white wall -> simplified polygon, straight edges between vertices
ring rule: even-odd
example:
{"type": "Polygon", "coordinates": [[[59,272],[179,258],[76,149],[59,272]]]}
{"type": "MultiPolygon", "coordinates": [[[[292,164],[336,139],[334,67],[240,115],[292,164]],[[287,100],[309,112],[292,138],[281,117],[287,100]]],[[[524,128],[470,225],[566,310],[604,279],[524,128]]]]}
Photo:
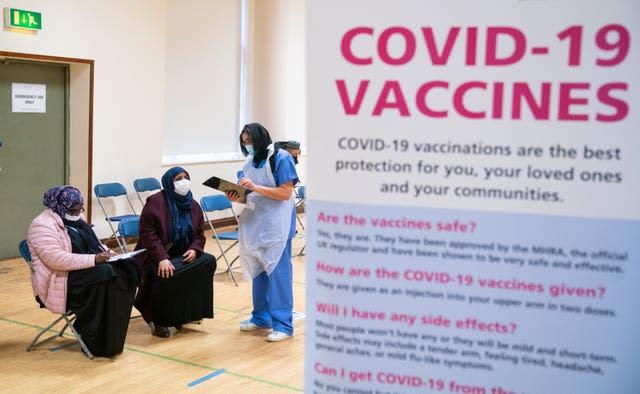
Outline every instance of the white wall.
{"type": "Polygon", "coordinates": [[[240,52],[241,4],[240,0],[168,0],[167,5],[166,53],[166,112],[165,135],[163,149],[166,161],[174,161],[181,156],[201,155],[239,151],[234,132],[240,129],[238,124],[240,52]]]}
{"type": "Polygon", "coordinates": [[[301,142],[303,151],[306,151],[305,140],[306,106],[305,91],[305,21],[304,0],[255,0],[254,28],[252,32],[253,57],[251,94],[254,119],[264,124],[268,129],[274,140],[297,140],[301,142]]]}

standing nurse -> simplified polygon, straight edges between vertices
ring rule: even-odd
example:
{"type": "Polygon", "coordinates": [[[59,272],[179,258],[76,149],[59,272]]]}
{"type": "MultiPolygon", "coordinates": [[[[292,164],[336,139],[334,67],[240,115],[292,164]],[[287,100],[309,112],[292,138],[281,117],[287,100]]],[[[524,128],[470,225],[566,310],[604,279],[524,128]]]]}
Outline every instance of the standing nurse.
{"type": "Polygon", "coordinates": [[[234,192],[226,192],[231,201],[246,202],[248,206],[241,212],[239,225],[240,259],[245,278],[253,278],[253,309],[251,319],[241,323],[240,331],[253,331],[261,329],[274,329],[265,339],[273,343],[293,336],[292,318],[293,306],[292,281],[291,240],[295,234],[294,187],[298,180],[294,162],[290,154],[281,149],[275,150],[267,130],[260,123],[252,123],[244,126],[240,136],[241,151],[248,157],[243,169],[244,177],[239,180],[240,185],[252,191],[244,199],[234,192]]]}

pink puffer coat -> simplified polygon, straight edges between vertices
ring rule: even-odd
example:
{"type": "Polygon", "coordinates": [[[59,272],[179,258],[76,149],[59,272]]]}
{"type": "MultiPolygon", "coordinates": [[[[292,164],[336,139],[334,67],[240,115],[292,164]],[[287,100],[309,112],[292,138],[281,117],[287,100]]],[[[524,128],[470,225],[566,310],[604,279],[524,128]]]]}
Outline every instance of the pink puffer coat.
{"type": "Polygon", "coordinates": [[[34,295],[38,295],[40,299],[50,311],[57,313],[66,313],[67,280],[68,271],[88,268],[95,266],[95,254],[71,254],[71,243],[66,229],[60,216],[50,209],[46,209],[33,220],[28,230],[28,245],[32,256],[34,272],[31,277],[34,295]]]}

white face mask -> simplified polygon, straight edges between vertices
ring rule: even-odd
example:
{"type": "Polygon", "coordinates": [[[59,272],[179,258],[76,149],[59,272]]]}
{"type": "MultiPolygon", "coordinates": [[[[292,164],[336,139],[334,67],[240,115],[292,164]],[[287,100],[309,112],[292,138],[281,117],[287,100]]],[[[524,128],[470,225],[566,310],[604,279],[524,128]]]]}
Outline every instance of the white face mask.
{"type": "Polygon", "coordinates": [[[174,186],[175,190],[176,193],[182,196],[186,196],[189,192],[191,183],[190,180],[185,178],[181,180],[174,182],[174,186]]]}
{"type": "Polygon", "coordinates": [[[245,146],[246,152],[247,150],[248,155],[253,156],[254,154],[254,148],[252,144],[249,144],[245,146]]]}
{"type": "Polygon", "coordinates": [[[72,216],[74,215],[65,214],[64,217],[66,220],[73,221],[78,221],[80,219],[80,215],[72,216]]]}

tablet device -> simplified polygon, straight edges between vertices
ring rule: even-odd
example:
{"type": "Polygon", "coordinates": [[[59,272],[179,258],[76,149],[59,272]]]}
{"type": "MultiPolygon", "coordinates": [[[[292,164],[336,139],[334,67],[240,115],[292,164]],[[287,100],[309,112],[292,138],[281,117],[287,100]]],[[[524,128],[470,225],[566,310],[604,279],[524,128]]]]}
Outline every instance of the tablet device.
{"type": "Polygon", "coordinates": [[[248,194],[249,190],[237,184],[215,176],[212,176],[203,183],[203,184],[207,186],[223,192],[230,191],[232,190],[237,192],[240,197],[244,198],[248,194]]]}

